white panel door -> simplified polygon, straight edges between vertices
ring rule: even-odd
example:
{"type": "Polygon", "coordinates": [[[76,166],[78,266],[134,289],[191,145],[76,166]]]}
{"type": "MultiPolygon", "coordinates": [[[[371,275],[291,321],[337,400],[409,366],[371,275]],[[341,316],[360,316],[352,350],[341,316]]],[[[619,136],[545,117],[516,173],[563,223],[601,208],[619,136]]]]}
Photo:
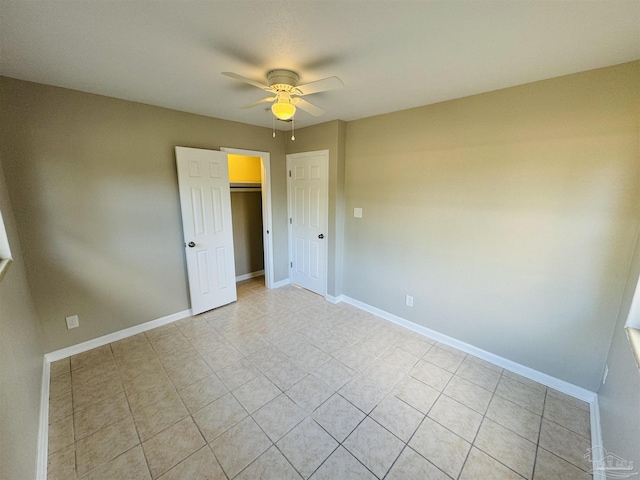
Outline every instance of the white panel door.
{"type": "Polygon", "coordinates": [[[233,302],[237,299],[235,273],[232,222],[227,153],[216,151],[182,147],[176,147],[176,155],[179,189],[191,304],[193,315],[233,302]]]}
{"type": "Polygon", "coordinates": [[[328,176],[328,152],[322,151],[288,155],[289,187],[288,191],[290,219],[291,261],[290,265],[291,273],[291,282],[324,296],[326,292],[327,272],[328,176]]]}

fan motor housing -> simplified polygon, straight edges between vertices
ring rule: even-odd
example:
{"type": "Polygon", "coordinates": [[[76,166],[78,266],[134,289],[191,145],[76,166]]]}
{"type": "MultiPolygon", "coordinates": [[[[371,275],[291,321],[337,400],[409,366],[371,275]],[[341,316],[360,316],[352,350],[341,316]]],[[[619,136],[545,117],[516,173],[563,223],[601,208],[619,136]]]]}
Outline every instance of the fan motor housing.
{"type": "Polygon", "coordinates": [[[281,90],[288,91],[298,86],[299,80],[298,74],[292,71],[282,69],[272,70],[273,71],[268,72],[267,77],[269,86],[281,90]]]}

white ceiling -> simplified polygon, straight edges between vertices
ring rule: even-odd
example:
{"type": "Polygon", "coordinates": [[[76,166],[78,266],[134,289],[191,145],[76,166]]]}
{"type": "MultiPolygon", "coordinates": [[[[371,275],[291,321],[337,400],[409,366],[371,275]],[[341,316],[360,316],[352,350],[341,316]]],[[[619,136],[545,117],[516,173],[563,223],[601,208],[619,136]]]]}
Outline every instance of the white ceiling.
{"type": "Polygon", "coordinates": [[[228,70],[263,82],[269,69],[286,68],[300,72],[301,84],[334,75],[344,80],[345,88],[304,97],[328,112],[317,119],[304,112],[296,114],[297,128],[337,119],[348,121],[615,64],[640,59],[640,0],[561,1],[505,0],[500,1],[472,0],[409,1],[403,0],[279,1],[275,0],[195,1],[176,0],[78,1],[0,0],[0,71],[1,75],[252,124],[271,127],[271,115],[264,106],[245,111],[237,108],[265,97],[259,89],[235,82],[219,73],[228,70]]]}

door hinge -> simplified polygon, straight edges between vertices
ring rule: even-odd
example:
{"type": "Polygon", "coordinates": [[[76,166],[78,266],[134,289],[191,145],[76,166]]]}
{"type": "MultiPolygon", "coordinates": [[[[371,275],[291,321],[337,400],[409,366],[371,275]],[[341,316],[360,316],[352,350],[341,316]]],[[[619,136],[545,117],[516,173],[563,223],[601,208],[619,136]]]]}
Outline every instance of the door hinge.
{"type": "Polygon", "coordinates": [[[292,268],[293,268],[293,264],[291,261],[290,266],[292,268]]]}
{"type": "Polygon", "coordinates": [[[289,177],[293,176],[290,174],[292,173],[290,169],[289,172],[289,177]]]}
{"type": "Polygon", "coordinates": [[[292,224],[292,219],[290,216],[290,224],[292,224]]]}

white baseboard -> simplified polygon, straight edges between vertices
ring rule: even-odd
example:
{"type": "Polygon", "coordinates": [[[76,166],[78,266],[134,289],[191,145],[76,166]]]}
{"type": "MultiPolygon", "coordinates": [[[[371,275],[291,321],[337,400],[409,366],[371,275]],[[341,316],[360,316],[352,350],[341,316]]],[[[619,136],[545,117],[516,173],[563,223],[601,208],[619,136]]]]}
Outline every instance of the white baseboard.
{"type": "Polygon", "coordinates": [[[342,295],[343,301],[382,318],[455,348],[470,354],[525,377],[591,404],[595,401],[597,394],[588,390],[552,376],[486,351],[479,348],[407,320],[344,295],[342,295]]]}
{"type": "Polygon", "coordinates": [[[49,362],[60,360],[116,341],[124,339],[129,337],[176,321],[193,315],[191,309],[169,315],[109,334],[75,345],[45,354],[45,359],[49,362]]]}
{"type": "Polygon", "coordinates": [[[273,286],[274,290],[276,288],[280,288],[290,284],[291,283],[289,278],[286,278],[286,279],[278,281],[279,282],[274,282],[273,286]]]}
{"type": "Polygon", "coordinates": [[[48,353],[44,355],[40,407],[40,413],[37,446],[36,480],[47,480],[48,449],[48,423],[49,401],[50,369],[50,363],[59,360],[138,334],[188,317],[192,315],[191,309],[166,316],[106,335],[69,347],[48,353]]]}
{"type": "Polygon", "coordinates": [[[37,443],[36,476],[36,480],[47,480],[48,455],[48,445],[49,401],[50,377],[50,362],[44,357],[43,364],[39,420],[37,443]]]}
{"type": "Polygon", "coordinates": [[[343,295],[333,296],[332,296],[328,294],[326,296],[325,294],[325,299],[330,302],[334,304],[336,304],[340,303],[344,301],[343,295]]]}
{"type": "Polygon", "coordinates": [[[605,452],[603,447],[599,403],[597,395],[594,400],[590,405],[590,415],[591,437],[592,444],[591,455],[592,463],[594,467],[593,472],[593,480],[606,480],[607,476],[606,471],[596,467],[605,465],[605,452]]]}
{"type": "Polygon", "coordinates": [[[604,457],[598,398],[597,393],[591,391],[491,353],[474,346],[435,331],[344,295],[340,295],[336,300],[342,301],[387,320],[442,343],[453,347],[525,377],[590,404],[591,439],[592,447],[591,453],[594,469],[593,480],[606,480],[606,472],[595,467],[599,465],[603,465],[604,457]]]}
{"type": "Polygon", "coordinates": [[[241,281],[246,280],[260,276],[264,276],[265,275],[265,271],[264,270],[261,270],[253,272],[237,276],[236,277],[236,282],[240,282],[241,281]]]}

